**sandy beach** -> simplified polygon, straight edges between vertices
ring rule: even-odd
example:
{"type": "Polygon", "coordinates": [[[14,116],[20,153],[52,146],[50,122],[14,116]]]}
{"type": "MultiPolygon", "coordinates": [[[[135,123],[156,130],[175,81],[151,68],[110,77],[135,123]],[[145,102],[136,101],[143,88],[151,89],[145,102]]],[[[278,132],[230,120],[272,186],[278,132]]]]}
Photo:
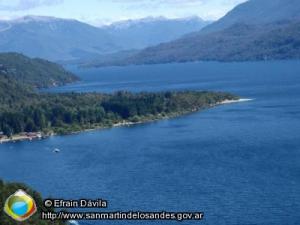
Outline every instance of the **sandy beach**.
{"type": "Polygon", "coordinates": [[[251,101],[254,99],[240,99],[236,100],[226,100],[219,103],[220,104],[229,104],[243,102],[251,101]]]}
{"type": "Polygon", "coordinates": [[[38,139],[42,138],[42,134],[39,132],[36,133],[24,134],[13,135],[12,137],[3,136],[5,137],[0,138],[0,145],[1,143],[12,142],[21,141],[30,140],[30,141],[34,139],[38,139]]]}

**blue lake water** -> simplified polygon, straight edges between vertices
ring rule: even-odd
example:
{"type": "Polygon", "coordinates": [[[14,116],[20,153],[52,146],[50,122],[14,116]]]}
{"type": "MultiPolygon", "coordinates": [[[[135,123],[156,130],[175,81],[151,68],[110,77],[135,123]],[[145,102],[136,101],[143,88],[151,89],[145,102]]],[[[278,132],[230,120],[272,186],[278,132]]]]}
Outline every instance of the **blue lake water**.
{"type": "MultiPolygon", "coordinates": [[[[40,141],[0,144],[0,177],[6,180],[25,182],[46,196],[69,198],[102,198],[109,201],[109,210],[180,211],[205,211],[205,221],[187,221],[180,224],[239,225],[295,225],[300,223],[300,65],[300,61],[278,61],[276,62],[228,63],[194,63],[104,68],[74,71],[83,78],[82,82],[53,90],[54,91],[89,91],[112,92],[118,90],[144,91],[179,90],[187,89],[228,91],[253,100],[248,102],[226,105],[174,119],[127,127],[116,128],[82,133],[74,135],[53,137],[40,141]],[[56,147],[62,151],[58,155],[52,152],[56,147]]],[[[103,224],[175,224],[177,222],[121,222],[81,221],[82,225],[103,224]]]]}

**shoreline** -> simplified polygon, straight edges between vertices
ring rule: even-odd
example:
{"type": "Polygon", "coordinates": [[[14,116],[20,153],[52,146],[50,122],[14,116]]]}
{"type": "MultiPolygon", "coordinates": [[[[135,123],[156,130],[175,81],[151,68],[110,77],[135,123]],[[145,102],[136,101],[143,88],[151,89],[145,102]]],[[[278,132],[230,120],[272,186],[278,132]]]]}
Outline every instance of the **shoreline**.
{"type": "MultiPolygon", "coordinates": [[[[196,109],[185,112],[175,113],[174,113],[167,116],[158,115],[158,118],[152,119],[147,119],[140,121],[135,122],[129,121],[123,120],[125,121],[115,123],[110,126],[100,126],[93,128],[84,129],[77,131],[72,132],[65,134],[61,134],[64,135],[69,135],[76,134],[84,132],[99,130],[113,128],[119,127],[130,126],[158,121],[160,120],[171,119],[179,116],[186,115],[190,113],[192,113],[202,110],[200,109],[196,109]]],[[[39,140],[47,138],[48,138],[52,136],[62,135],[60,134],[54,133],[44,134],[41,132],[29,132],[31,133],[26,133],[14,135],[10,138],[6,137],[4,138],[0,138],[0,144],[8,143],[10,142],[31,141],[38,139],[39,140]]],[[[221,102],[218,102],[214,104],[207,108],[211,108],[217,106],[228,104],[239,103],[244,102],[251,101],[254,99],[240,99],[236,100],[225,100],[221,102]]]]}
{"type": "Polygon", "coordinates": [[[46,136],[43,136],[41,132],[29,132],[31,133],[26,133],[14,135],[10,138],[9,137],[1,138],[0,139],[0,144],[10,142],[15,142],[28,140],[31,141],[35,139],[41,139],[45,137],[46,136]]]}
{"type": "Polygon", "coordinates": [[[246,98],[242,99],[243,98],[236,100],[225,100],[219,103],[216,103],[220,105],[227,104],[238,103],[250,101],[252,101],[255,99],[250,99],[246,98]]]}

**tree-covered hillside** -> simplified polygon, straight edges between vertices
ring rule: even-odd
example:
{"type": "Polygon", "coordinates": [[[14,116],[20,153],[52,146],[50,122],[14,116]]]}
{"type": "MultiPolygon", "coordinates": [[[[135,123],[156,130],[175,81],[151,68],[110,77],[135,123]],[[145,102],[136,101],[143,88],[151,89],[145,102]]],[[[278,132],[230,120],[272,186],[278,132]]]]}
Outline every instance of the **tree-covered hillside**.
{"type": "Polygon", "coordinates": [[[33,91],[29,86],[23,85],[11,78],[7,75],[1,75],[0,73],[0,111],[7,107],[11,107],[11,108],[15,107],[18,103],[20,99],[29,98],[33,91]]]}
{"type": "Polygon", "coordinates": [[[111,126],[117,123],[130,122],[139,122],[146,121],[179,115],[212,106],[224,100],[236,99],[237,97],[227,93],[199,92],[194,91],[178,92],[148,93],[133,94],[126,92],[119,92],[115,94],[82,93],[66,93],[58,94],[38,93],[34,87],[44,87],[50,85],[52,81],[63,83],[77,78],[71,74],[62,69],[62,73],[58,73],[54,77],[54,73],[60,71],[58,65],[42,61],[42,67],[39,60],[32,60],[24,56],[16,54],[4,54],[2,62],[4,68],[0,74],[0,134],[10,137],[24,132],[28,133],[33,132],[54,133],[67,133],[87,129],[105,127],[111,126]]]}
{"type": "Polygon", "coordinates": [[[47,212],[50,210],[43,206],[43,201],[41,195],[37,192],[35,191],[23,184],[13,183],[4,183],[1,179],[0,181],[0,224],[3,225],[21,225],[19,224],[26,225],[62,225],[66,224],[62,221],[44,221],[40,219],[41,210],[42,211],[47,212]],[[21,223],[13,220],[7,215],[5,214],[3,210],[6,199],[11,195],[15,193],[15,192],[20,189],[21,189],[25,191],[32,197],[33,197],[37,205],[37,213],[29,219],[28,220],[21,223]]]}
{"type": "Polygon", "coordinates": [[[300,0],[249,0],[241,3],[219,20],[204,28],[202,32],[209,32],[220,31],[225,29],[237,23],[242,23],[252,25],[257,25],[268,24],[280,21],[296,21],[300,19],[300,0]]]}
{"type": "Polygon", "coordinates": [[[277,23],[258,25],[236,24],[221,31],[209,33],[198,33],[192,34],[184,38],[171,42],[148,48],[132,55],[117,61],[107,61],[104,63],[93,63],[94,66],[120,65],[137,64],[151,64],[176,62],[199,61],[246,61],[267,60],[296,59],[300,59],[300,22],[283,21],[277,23]]]}
{"type": "Polygon", "coordinates": [[[23,132],[34,132],[41,131],[48,133],[53,131],[56,133],[66,133],[94,128],[107,127],[126,121],[131,122],[140,122],[168,117],[177,116],[186,113],[206,108],[228,99],[237,99],[236,96],[226,93],[220,93],[188,91],[184,92],[141,93],[137,94],[133,94],[126,92],[120,92],[113,94],[98,94],[94,93],[80,94],[76,93],[56,94],[29,94],[25,97],[12,102],[8,101],[0,107],[0,129],[5,135],[9,136],[23,132]]]}
{"type": "Polygon", "coordinates": [[[177,40],[147,48],[138,52],[133,52],[128,55],[124,55],[110,59],[95,61],[86,64],[89,66],[105,66],[118,65],[143,64],[153,64],[177,62],[200,61],[248,61],[273,60],[300,59],[300,0],[250,0],[238,5],[224,16],[217,21],[205,27],[201,30],[187,35],[177,40]]]}
{"type": "Polygon", "coordinates": [[[66,84],[78,80],[78,78],[73,74],[67,71],[61,66],[57,64],[50,62],[46,60],[36,58],[34,59],[25,56],[21,54],[15,53],[0,53],[0,76],[7,75],[11,78],[25,84],[36,87],[40,88],[66,84]]]}

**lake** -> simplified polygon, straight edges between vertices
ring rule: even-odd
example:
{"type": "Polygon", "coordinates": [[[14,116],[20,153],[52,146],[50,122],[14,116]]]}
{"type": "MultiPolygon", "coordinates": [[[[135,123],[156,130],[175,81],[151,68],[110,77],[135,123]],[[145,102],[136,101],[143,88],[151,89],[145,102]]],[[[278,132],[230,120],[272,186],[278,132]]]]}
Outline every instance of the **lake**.
{"type": "MultiPolygon", "coordinates": [[[[253,101],[221,106],[204,111],[173,119],[132,126],[86,132],[74,135],[52,137],[44,140],[28,142],[10,143],[0,145],[0,177],[8,181],[24,182],[41,192],[45,196],[68,199],[89,198],[101,198],[109,201],[109,211],[119,210],[170,211],[203,211],[206,217],[202,222],[186,221],[179,224],[240,225],[299,225],[300,216],[300,61],[274,61],[270,62],[227,63],[208,62],[141,66],[97,68],[99,69],[73,69],[83,80],[78,83],[50,90],[57,92],[71,91],[84,92],[88,91],[113,92],[118,90],[141,91],[187,90],[205,90],[228,91],[246,98],[251,98],[253,101]],[[52,152],[56,147],[62,151],[58,155],[52,152]]],[[[80,221],[81,225],[102,224],[174,224],[177,222],[120,222],[80,221]]]]}

